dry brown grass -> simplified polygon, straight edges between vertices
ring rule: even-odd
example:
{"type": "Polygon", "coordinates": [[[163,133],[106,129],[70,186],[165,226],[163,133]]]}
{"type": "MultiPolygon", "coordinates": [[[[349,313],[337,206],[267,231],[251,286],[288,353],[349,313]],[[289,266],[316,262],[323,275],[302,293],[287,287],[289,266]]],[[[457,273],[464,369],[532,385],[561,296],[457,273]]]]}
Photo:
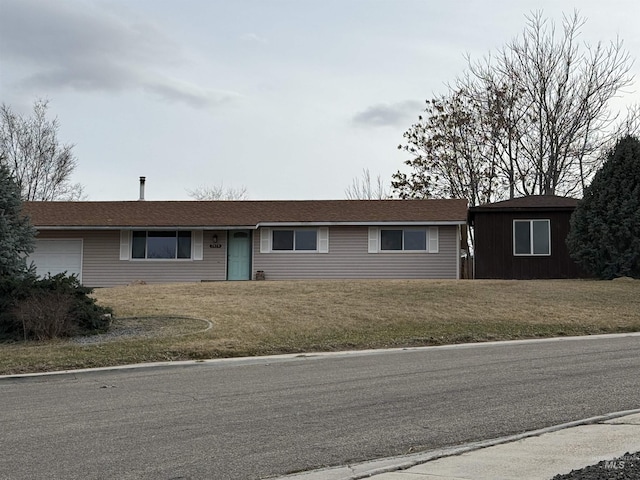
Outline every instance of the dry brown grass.
{"type": "MultiPolygon", "coordinates": [[[[355,348],[370,348],[569,335],[577,335],[640,330],[640,281],[622,280],[608,282],[576,280],[556,281],[436,281],[414,280],[379,281],[342,281],[231,282],[164,285],[141,285],[95,290],[99,303],[113,307],[118,317],[155,317],[155,320],[136,320],[138,327],[153,322],[154,337],[142,336],[83,346],[64,342],[4,345],[0,349],[0,372],[17,372],[153,361],[355,348]],[[203,332],[203,320],[213,321],[213,328],[203,332]],[[201,320],[167,320],[174,316],[201,320]]],[[[121,321],[121,327],[132,326],[134,320],[121,321]]]]}

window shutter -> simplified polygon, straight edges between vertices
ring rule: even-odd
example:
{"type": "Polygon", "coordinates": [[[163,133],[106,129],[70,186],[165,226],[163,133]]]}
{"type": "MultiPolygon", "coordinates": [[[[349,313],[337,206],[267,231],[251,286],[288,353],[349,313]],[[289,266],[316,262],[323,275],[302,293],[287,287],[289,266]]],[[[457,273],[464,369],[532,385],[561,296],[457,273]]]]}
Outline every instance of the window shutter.
{"type": "Polygon", "coordinates": [[[130,244],[130,240],[131,232],[127,230],[120,230],[120,260],[130,260],[131,250],[130,244]]]}
{"type": "Polygon", "coordinates": [[[439,227],[431,227],[428,229],[429,233],[429,240],[428,253],[438,253],[439,249],[439,227]]]}
{"type": "Polygon", "coordinates": [[[260,253],[269,253],[271,250],[271,228],[262,228],[260,231],[260,253]]]}
{"type": "Polygon", "coordinates": [[[203,260],[203,230],[195,230],[191,232],[192,238],[192,260],[203,260]]]}
{"type": "Polygon", "coordinates": [[[329,253],[329,227],[320,227],[318,230],[318,253],[329,253]]]}
{"type": "Polygon", "coordinates": [[[378,227],[369,227],[368,236],[368,253],[378,253],[379,248],[378,245],[378,236],[379,238],[378,231],[379,231],[378,227]]]}

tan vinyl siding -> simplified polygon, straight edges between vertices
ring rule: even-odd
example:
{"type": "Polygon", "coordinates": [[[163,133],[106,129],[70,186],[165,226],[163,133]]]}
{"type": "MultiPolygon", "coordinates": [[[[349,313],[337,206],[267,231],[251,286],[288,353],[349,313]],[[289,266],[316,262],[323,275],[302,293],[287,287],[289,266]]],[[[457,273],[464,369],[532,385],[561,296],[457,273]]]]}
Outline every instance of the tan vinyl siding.
{"type": "Polygon", "coordinates": [[[439,226],[439,252],[435,254],[427,253],[386,252],[380,253],[368,253],[368,226],[334,226],[329,228],[329,253],[287,252],[260,253],[260,232],[254,235],[254,254],[253,274],[259,270],[264,271],[267,280],[321,278],[443,278],[455,279],[457,275],[457,226],[439,226]]]}
{"type": "Polygon", "coordinates": [[[38,238],[42,239],[57,238],[83,238],[83,254],[82,277],[84,285],[91,287],[103,287],[127,284],[138,280],[150,283],[191,282],[222,280],[226,280],[226,232],[218,231],[204,231],[203,261],[181,260],[160,261],[146,260],[120,260],[120,230],[94,231],[52,231],[46,230],[39,232],[38,238]],[[222,248],[209,248],[213,233],[217,233],[222,248]]]}
{"type": "MultiPolygon", "coordinates": [[[[253,232],[253,258],[252,279],[258,270],[264,270],[267,279],[358,278],[456,278],[457,268],[457,226],[439,226],[439,250],[438,254],[396,252],[368,253],[368,226],[334,226],[329,228],[329,253],[287,252],[260,253],[260,231],[253,232]]],[[[204,231],[203,261],[180,260],[164,261],[142,260],[120,260],[120,230],[88,231],[62,231],[44,230],[39,233],[38,238],[83,239],[82,279],[85,285],[91,287],[103,287],[127,284],[138,280],[150,283],[192,282],[226,280],[226,231],[204,231]],[[215,232],[222,248],[210,248],[211,240],[215,232]]]]}

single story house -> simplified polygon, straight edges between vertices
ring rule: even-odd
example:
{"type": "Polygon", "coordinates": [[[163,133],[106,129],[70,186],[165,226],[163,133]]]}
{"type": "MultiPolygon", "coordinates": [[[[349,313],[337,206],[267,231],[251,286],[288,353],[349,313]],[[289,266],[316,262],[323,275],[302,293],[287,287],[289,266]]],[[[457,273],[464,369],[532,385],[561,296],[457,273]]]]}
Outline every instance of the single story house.
{"type": "Polygon", "coordinates": [[[39,274],[66,272],[77,274],[82,283],[91,287],[122,285],[137,281],[149,283],[265,279],[398,278],[460,278],[461,245],[466,245],[467,201],[455,199],[428,200],[226,201],[145,201],[79,202],[25,202],[24,210],[37,230],[36,248],[30,258],[35,264],[39,274]]]}
{"type": "Polygon", "coordinates": [[[468,219],[473,230],[474,256],[474,278],[483,279],[541,279],[586,277],[586,275],[571,258],[565,242],[570,226],[570,218],[578,203],[578,199],[550,195],[528,196],[469,208],[468,219]]]}

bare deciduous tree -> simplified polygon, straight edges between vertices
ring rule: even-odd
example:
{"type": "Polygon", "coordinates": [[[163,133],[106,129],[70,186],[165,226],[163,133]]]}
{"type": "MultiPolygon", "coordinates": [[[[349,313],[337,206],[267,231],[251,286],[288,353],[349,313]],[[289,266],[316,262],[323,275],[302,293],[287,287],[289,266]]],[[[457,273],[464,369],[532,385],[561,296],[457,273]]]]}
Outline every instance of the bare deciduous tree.
{"type": "Polygon", "coordinates": [[[372,181],[369,169],[363,169],[362,176],[354,178],[352,183],[345,191],[346,198],[350,200],[369,200],[374,199],[378,200],[391,198],[388,187],[384,183],[380,175],[378,175],[374,182],[372,181]]]}
{"type": "Polygon", "coordinates": [[[405,133],[406,144],[398,147],[412,154],[413,158],[404,162],[414,170],[410,175],[396,172],[392,186],[401,197],[422,196],[465,196],[472,205],[521,195],[538,194],[580,195],[601,163],[604,154],[621,132],[638,128],[638,109],[632,109],[627,119],[621,121],[611,110],[611,101],[633,82],[630,73],[632,62],[621,41],[581,46],[577,38],[585,22],[577,13],[564,18],[560,32],[538,12],[529,16],[523,34],[509,43],[496,54],[476,63],[469,61],[469,68],[450,88],[449,94],[427,103],[426,116],[405,133]]]}
{"type": "Polygon", "coordinates": [[[207,200],[247,200],[248,198],[247,188],[243,186],[239,188],[226,187],[225,188],[221,182],[218,186],[200,186],[193,190],[189,190],[187,191],[190,197],[196,200],[202,201],[207,200]]]}
{"type": "Polygon", "coordinates": [[[483,203],[493,198],[496,190],[498,190],[494,149],[488,140],[489,135],[476,105],[461,93],[454,93],[449,97],[443,97],[429,101],[425,109],[426,115],[419,117],[419,122],[404,134],[407,144],[399,147],[415,157],[404,162],[413,169],[410,175],[399,172],[394,175],[392,186],[401,198],[419,198],[442,197],[467,198],[473,204],[483,203]]]}
{"type": "MultiPolygon", "coordinates": [[[[631,136],[638,138],[640,135],[640,104],[635,104],[635,105],[628,107],[626,116],[619,120],[615,128],[613,136],[615,139],[619,139],[631,136]]],[[[612,146],[609,151],[613,148],[612,146]]]]}
{"type": "Polygon", "coordinates": [[[50,120],[46,118],[49,101],[37,100],[33,106],[33,113],[31,117],[24,117],[14,112],[10,106],[3,104],[0,108],[0,162],[8,167],[21,190],[23,200],[34,201],[77,200],[83,197],[83,187],[79,184],[71,184],[70,177],[78,163],[72,153],[73,145],[61,145],[58,141],[57,136],[59,125],[57,118],[50,120]]]}

